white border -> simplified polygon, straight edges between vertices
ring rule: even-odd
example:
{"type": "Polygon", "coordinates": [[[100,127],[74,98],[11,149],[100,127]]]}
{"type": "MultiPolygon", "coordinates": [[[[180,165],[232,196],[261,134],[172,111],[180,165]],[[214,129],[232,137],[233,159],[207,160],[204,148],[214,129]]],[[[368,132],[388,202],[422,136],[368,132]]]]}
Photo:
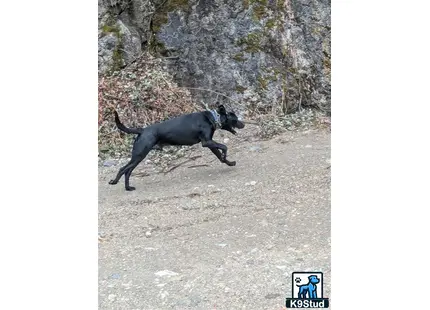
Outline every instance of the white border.
{"type": "Polygon", "coordinates": [[[428,230],[429,186],[429,112],[428,79],[430,50],[428,44],[428,3],[424,1],[332,1],[332,242],[332,294],[330,302],[332,309],[420,309],[424,307],[425,295],[415,294],[415,284],[411,284],[410,272],[421,273],[424,280],[429,278],[428,230]]]}
{"type": "MultiPolygon", "coordinates": [[[[429,85],[428,6],[426,1],[333,1],[332,6],[332,125],[332,240],[332,294],[330,302],[332,309],[418,309],[423,307],[424,295],[408,282],[408,272],[422,273],[425,285],[429,276],[428,234],[429,182],[429,85]],[[362,303],[350,303],[351,299],[362,303]]],[[[2,309],[97,309],[97,140],[97,9],[95,2],[77,1],[61,4],[57,1],[23,1],[3,3],[1,60],[2,143],[1,160],[3,169],[0,224],[2,280],[0,305],[2,309]]]]}
{"type": "Polygon", "coordinates": [[[97,100],[97,3],[80,0],[66,3],[55,1],[26,1],[3,3],[1,24],[1,100],[2,104],[1,143],[2,184],[0,224],[1,248],[1,288],[0,309],[97,309],[97,219],[97,100]]]}

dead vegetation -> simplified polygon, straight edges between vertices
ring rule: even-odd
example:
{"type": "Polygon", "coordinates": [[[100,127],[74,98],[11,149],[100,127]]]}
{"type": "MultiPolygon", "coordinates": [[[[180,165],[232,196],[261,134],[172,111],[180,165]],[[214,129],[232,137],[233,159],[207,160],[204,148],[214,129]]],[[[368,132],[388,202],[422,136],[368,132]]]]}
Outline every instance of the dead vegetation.
{"type": "Polygon", "coordinates": [[[142,127],[182,114],[197,111],[198,108],[191,98],[189,91],[177,85],[164,67],[161,59],[157,59],[148,54],[144,54],[132,64],[122,70],[109,75],[99,77],[98,90],[99,101],[98,130],[99,155],[115,155],[129,149],[130,145],[127,140],[133,139],[133,135],[125,135],[117,130],[113,117],[113,109],[117,110],[122,121],[129,127],[142,127]]]}

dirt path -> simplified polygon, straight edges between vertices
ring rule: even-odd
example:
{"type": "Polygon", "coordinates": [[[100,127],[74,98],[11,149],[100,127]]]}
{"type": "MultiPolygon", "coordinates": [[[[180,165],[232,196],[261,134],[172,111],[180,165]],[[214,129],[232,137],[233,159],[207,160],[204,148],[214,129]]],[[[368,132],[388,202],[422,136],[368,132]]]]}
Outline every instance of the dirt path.
{"type": "MultiPolygon", "coordinates": [[[[285,298],[291,296],[291,272],[296,271],[324,271],[324,297],[330,297],[330,134],[320,130],[313,130],[303,133],[288,133],[268,141],[258,141],[247,135],[229,136],[229,159],[237,161],[237,167],[229,167],[218,162],[210,151],[198,147],[192,155],[207,155],[165,174],[153,174],[144,177],[131,175],[131,184],[137,188],[135,192],[125,192],[123,178],[116,187],[106,184],[117,172],[118,166],[100,169],[99,182],[99,298],[99,309],[283,309],[285,298]],[[209,165],[193,168],[187,166],[201,164],[209,165]]],[[[150,165],[141,164],[135,171],[152,171],[150,165]]]]}

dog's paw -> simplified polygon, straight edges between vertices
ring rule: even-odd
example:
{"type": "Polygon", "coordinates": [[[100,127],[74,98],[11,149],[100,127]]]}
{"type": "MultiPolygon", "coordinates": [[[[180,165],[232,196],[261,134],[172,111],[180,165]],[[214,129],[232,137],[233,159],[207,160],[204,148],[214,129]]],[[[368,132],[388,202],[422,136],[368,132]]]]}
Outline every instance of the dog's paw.
{"type": "Polygon", "coordinates": [[[126,188],[126,191],[132,191],[136,189],[135,187],[130,186],[126,188]]]}
{"type": "Polygon", "coordinates": [[[229,166],[235,166],[236,165],[236,161],[226,161],[225,163],[229,166]]]}
{"type": "Polygon", "coordinates": [[[114,185],[118,183],[113,180],[111,180],[110,179],[109,184],[114,185]]]}

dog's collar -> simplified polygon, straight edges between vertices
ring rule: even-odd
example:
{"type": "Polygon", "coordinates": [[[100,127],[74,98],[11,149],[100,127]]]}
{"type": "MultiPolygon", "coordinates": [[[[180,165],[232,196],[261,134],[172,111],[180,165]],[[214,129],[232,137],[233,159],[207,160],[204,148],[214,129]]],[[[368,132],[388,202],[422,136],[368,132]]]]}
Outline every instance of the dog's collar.
{"type": "Polygon", "coordinates": [[[220,116],[216,110],[215,109],[213,110],[209,110],[210,113],[211,111],[212,116],[214,119],[217,130],[218,129],[222,127],[221,120],[220,116]]]}

